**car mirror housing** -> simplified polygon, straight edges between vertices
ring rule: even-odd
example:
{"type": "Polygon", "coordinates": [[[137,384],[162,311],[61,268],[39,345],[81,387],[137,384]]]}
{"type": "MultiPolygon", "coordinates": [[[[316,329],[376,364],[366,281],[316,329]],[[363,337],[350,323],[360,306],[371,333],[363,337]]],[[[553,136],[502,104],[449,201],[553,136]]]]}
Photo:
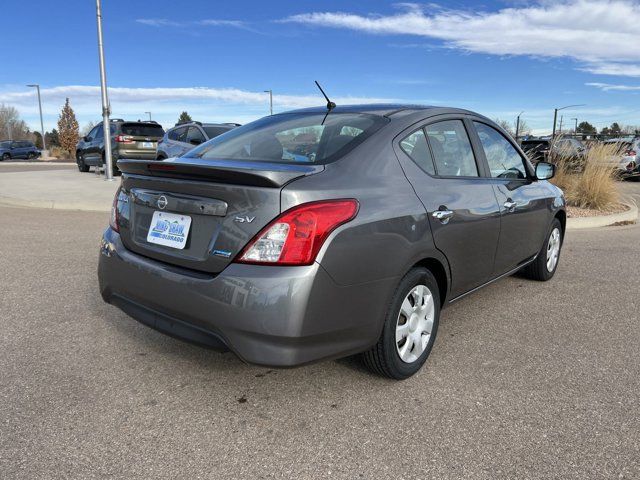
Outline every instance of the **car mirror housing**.
{"type": "Polygon", "coordinates": [[[539,162],[536,166],[535,172],[538,180],[547,180],[553,178],[555,174],[555,165],[547,162],[539,162]]]}

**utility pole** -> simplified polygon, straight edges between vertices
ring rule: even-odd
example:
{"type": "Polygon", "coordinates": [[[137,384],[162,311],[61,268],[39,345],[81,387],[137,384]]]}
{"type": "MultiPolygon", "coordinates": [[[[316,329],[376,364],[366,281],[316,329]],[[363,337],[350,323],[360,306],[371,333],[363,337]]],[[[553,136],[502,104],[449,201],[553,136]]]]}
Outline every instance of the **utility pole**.
{"type": "Polygon", "coordinates": [[[518,141],[520,125],[520,118],[523,112],[525,111],[523,111],[519,113],[516,120],[516,125],[515,136],[516,144],[518,141]]]}
{"type": "Polygon", "coordinates": [[[151,112],[145,112],[143,113],[148,114],[149,118],[149,121],[153,120],[152,119],[151,112]]]}
{"type": "Polygon", "coordinates": [[[96,0],[97,31],[98,37],[99,63],[100,70],[101,90],[103,125],[105,157],[105,180],[110,181],[114,181],[113,172],[111,144],[110,119],[109,120],[110,111],[108,98],[106,74],[103,43],[102,19],[101,0],[96,0]]]}
{"type": "Polygon", "coordinates": [[[41,150],[45,151],[46,149],[45,132],[44,133],[43,121],[42,108],[41,104],[40,85],[38,84],[29,84],[28,87],[35,87],[37,90],[37,95],[38,99],[39,109],[41,128],[42,141],[43,149],[41,150]]]}
{"type": "Polygon", "coordinates": [[[270,107],[270,115],[273,115],[273,92],[270,88],[269,90],[264,90],[264,93],[269,93],[270,107]]]}
{"type": "Polygon", "coordinates": [[[575,121],[574,136],[577,137],[577,132],[578,120],[577,118],[573,118],[571,119],[575,121]]]}
{"type": "Polygon", "coordinates": [[[563,115],[561,115],[559,127],[560,134],[562,135],[562,129],[563,119],[563,115]]]}

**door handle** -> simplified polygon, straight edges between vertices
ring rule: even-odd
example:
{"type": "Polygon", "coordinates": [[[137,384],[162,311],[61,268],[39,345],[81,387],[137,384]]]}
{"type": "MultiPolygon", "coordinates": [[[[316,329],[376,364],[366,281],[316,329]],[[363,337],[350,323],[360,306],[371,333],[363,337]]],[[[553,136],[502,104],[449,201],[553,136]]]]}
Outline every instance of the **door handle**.
{"type": "Polygon", "coordinates": [[[512,213],[514,212],[517,205],[518,204],[510,199],[508,199],[503,205],[506,210],[510,213],[512,213]]]}
{"type": "Polygon", "coordinates": [[[454,216],[454,212],[450,210],[437,210],[432,213],[432,217],[438,220],[443,224],[447,224],[452,217],[454,216]]]}

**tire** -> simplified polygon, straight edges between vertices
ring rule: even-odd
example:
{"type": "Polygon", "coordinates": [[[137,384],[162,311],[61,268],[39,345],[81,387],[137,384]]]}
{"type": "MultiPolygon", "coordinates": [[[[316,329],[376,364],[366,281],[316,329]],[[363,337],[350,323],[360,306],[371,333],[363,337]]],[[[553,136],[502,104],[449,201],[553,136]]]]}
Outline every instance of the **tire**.
{"type": "Polygon", "coordinates": [[[35,158],[35,154],[33,152],[29,152],[27,155],[27,159],[30,160],[34,158],[35,158]]]}
{"type": "Polygon", "coordinates": [[[548,281],[555,275],[560,258],[561,250],[564,238],[561,224],[559,220],[555,218],[546,237],[543,245],[535,261],[523,268],[521,272],[527,278],[539,281],[548,281]],[[555,250],[555,261],[551,261],[550,257],[555,250]]]}
{"type": "Polygon", "coordinates": [[[11,159],[11,155],[8,153],[6,153],[2,155],[1,159],[4,161],[9,160],[11,159]]]}
{"type": "Polygon", "coordinates": [[[84,157],[82,153],[77,153],[76,158],[77,156],[77,163],[79,171],[84,173],[89,172],[90,167],[84,163],[84,157]]]}
{"type": "Polygon", "coordinates": [[[438,284],[431,272],[425,268],[414,268],[407,273],[400,282],[395,292],[386,315],[382,333],[376,345],[362,355],[364,363],[373,373],[399,380],[405,379],[416,373],[425,362],[435,341],[441,310],[438,284]],[[418,345],[415,340],[418,336],[422,343],[418,345]],[[403,312],[412,312],[410,318],[403,312]]]}

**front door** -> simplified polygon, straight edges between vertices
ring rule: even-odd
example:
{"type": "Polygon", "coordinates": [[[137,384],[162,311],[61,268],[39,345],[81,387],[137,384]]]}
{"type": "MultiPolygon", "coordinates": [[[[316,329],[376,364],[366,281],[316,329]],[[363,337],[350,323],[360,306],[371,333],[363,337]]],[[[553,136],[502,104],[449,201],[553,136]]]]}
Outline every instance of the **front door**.
{"type": "Polygon", "coordinates": [[[501,214],[500,239],[495,261],[494,275],[500,275],[514,269],[536,255],[540,249],[546,236],[549,217],[548,194],[535,179],[532,168],[508,138],[491,126],[480,121],[474,121],[473,124],[489,168],[501,214]]]}
{"type": "Polygon", "coordinates": [[[404,137],[399,143],[399,158],[408,178],[427,211],[435,245],[447,258],[451,271],[451,295],[453,299],[479,286],[491,279],[500,227],[500,214],[491,179],[482,177],[484,171],[476,160],[464,122],[457,117],[427,124],[404,137]]]}

